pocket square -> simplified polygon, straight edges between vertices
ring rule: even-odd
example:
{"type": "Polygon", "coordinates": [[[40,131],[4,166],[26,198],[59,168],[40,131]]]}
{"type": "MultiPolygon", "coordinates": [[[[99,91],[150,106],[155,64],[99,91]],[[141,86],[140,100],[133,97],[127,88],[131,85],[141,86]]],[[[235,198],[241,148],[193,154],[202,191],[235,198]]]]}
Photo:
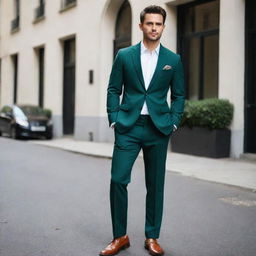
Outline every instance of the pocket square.
{"type": "Polygon", "coordinates": [[[168,70],[172,69],[172,66],[168,65],[165,65],[163,69],[164,70],[168,70]]]}

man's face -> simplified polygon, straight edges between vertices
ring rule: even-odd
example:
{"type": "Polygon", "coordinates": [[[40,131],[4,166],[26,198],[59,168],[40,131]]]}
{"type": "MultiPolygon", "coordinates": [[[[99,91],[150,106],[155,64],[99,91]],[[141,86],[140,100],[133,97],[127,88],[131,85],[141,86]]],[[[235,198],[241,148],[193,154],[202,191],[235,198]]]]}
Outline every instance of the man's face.
{"type": "Polygon", "coordinates": [[[144,39],[151,41],[157,41],[160,39],[165,26],[163,23],[163,17],[161,14],[147,13],[145,16],[144,22],[141,24],[139,24],[141,31],[142,29],[144,39]]]}

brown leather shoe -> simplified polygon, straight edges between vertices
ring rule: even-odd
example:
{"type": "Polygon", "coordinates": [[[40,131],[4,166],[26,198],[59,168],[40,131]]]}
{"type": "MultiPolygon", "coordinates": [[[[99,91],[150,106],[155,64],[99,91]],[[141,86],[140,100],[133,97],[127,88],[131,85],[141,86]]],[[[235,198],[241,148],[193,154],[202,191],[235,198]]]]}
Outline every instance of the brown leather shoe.
{"type": "Polygon", "coordinates": [[[158,243],[156,239],[155,239],[150,238],[145,240],[145,246],[144,244],[145,249],[147,249],[148,250],[150,255],[156,256],[160,256],[164,254],[164,251],[158,243]]]}
{"type": "Polygon", "coordinates": [[[99,255],[102,256],[112,256],[118,254],[118,253],[120,250],[128,248],[130,245],[128,234],[124,236],[120,237],[112,240],[112,241],[105,249],[101,251],[99,255]]]}

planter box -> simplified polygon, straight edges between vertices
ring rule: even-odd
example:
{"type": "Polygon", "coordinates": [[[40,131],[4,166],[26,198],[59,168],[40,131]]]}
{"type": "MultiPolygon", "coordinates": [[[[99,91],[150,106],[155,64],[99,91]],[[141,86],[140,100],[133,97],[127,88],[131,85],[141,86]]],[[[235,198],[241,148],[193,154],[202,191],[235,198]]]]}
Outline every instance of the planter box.
{"type": "Polygon", "coordinates": [[[230,143],[231,133],[229,129],[221,129],[211,130],[207,128],[200,127],[196,127],[190,128],[186,126],[181,126],[177,131],[172,134],[171,139],[171,148],[173,152],[189,154],[193,155],[209,157],[215,158],[230,157],[230,143]]]}

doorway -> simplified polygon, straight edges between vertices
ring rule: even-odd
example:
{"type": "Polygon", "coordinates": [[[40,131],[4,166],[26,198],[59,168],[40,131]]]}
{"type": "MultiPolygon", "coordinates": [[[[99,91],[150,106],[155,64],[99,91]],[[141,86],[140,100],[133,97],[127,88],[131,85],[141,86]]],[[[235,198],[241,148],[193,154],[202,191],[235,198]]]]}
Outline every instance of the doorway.
{"type": "Polygon", "coordinates": [[[39,89],[38,100],[39,106],[43,108],[44,106],[44,51],[45,53],[44,48],[39,48],[38,53],[39,72],[39,89]]]}
{"type": "Polygon", "coordinates": [[[15,55],[12,55],[13,71],[13,104],[16,104],[17,103],[17,99],[18,83],[18,54],[14,54],[15,55]]]}
{"type": "Polygon", "coordinates": [[[76,45],[75,47],[76,42],[75,38],[74,38],[64,41],[64,59],[63,82],[63,134],[66,135],[73,135],[74,133],[74,127],[75,105],[75,83],[76,51],[76,45]]]}
{"type": "Polygon", "coordinates": [[[256,15],[255,17],[256,9],[256,4],[255,0],[246,0],[246,13],[245,17],[246,31],[245,39],[246,37],[245,46],[245,106],[245,126],[244,153],[256,153],[256,92],[256,46],[255,48],[256,42],[256,15]]]}

